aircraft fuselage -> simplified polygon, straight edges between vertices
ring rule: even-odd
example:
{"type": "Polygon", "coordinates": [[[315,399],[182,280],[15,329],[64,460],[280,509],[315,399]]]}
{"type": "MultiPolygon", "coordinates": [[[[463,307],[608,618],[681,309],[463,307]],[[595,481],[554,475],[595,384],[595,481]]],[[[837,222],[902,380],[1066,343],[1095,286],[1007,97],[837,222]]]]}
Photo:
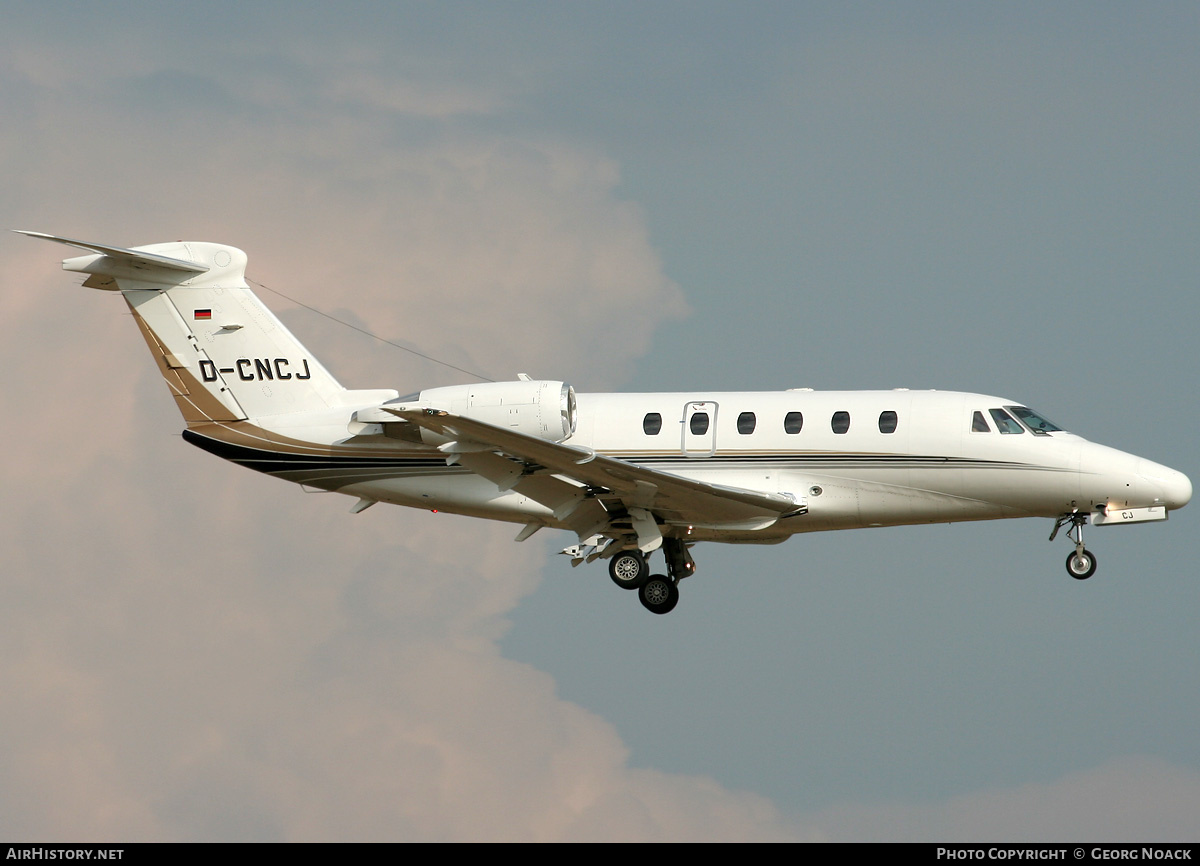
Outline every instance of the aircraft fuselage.
{"type": "MultiPolygon", "coordinates": [[[[579,394],[577,429],[566,443],[630,463],[715,485],[788,495],[807,505],[807,512],[755,530],[673,526],[670,532],[693,539],[769,543],[806,531],[1025,517],[1055,517],[1071,510],[1180,508],[1190,499],[1191,483],[1182,473],[1060,430],[1040,434],[1010,421],[1012,432],[1001,432],[990,413],[1022,405],[1010,399],[971,393],[903,390],[851,391],[801,391],[614,394],[579,394]]],[[[373,500],[522,523],[537,521],[559,526],[551,509],[518,492],[499,490],[495,484],[458,466],[448,466],[432,445],[386,441],[389,451],[406,461],[392,477],[355,481],[357,469],[292,479],[373,500]]],[[[386,440],[378,436],[329,436],[329,427],[290,432],[345,455],[377,453],[386,440]]],[[[288,477],[284,466],[246,463],[288,477]]]]}
{"type": "Polygon", "coordinates": [[[1148,460],[1087,441],[1012,400],[980,394],[907,390],[578,394],[565,382],[530,379],[442,387],[401,398],[394,389],[350,390],[343,387],[246,286],[246,253],[226,245],[185,241],[129,249],[28,232],[88,252],[62,262],[65,270],[89,275],[84,285],[122,295],[184,419],[186,441],[236,463],[295,483],[356,496],[355,513],[380,501],[523,524],[518,541],[546,526],[571,531],[579,542],[566,549],[575,564],[606,558],[612,580],[657,614],[675,608],[679,581],[694,572],[693,542],[774,543],[810,531],[1026,517],[1049,517],[1074,544],[1066,570],[1082,580],[1096,571],[1096,558],[1083,546],[1083,526],[1158,521],[1189,502],[1193,488],[1186,475],[1148,460]],[[667,574],[649,574],[648,555],[662,550],[667,574]]]}

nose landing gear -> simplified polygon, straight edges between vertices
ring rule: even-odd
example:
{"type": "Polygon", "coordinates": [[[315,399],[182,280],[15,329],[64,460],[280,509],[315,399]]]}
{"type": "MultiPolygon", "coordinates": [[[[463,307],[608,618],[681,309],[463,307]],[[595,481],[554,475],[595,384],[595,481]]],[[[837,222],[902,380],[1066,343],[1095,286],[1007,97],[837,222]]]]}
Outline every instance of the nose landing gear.
{"type": "Polygon", "coordinates": [[[1071,552],[1066,561],[1066,569],[1071,576],[1078,580],[1084,580],[1093,575],[1097,567],[1096,557],[1090,551],[1084,550],[1071,552]]]}
{"type": "Polygon", "coordinates": [[[1066,533],[1067,537],[1075,543],[1075,550],[1066,558],[1066,569],[1069,575],[1078,580],[1086,580],[1094,574],[1097,568],[1096,556],[1085,548],[1082,537],[1082,527],[1088,523],[1088,514],[1075,511],[1058,517],[1049,539],[1053,541],[1061,528],[1069,523],[1070,525],[1066,533]]]}

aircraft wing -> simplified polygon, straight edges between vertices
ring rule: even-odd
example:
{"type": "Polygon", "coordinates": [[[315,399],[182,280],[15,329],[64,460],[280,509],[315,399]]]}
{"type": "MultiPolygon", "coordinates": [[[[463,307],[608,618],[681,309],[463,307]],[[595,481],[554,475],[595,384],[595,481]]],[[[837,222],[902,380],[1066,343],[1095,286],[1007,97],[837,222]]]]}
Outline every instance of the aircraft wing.
{"type": "Polygon", "coordinates": [[[753,530],[768,527],[783,516],[804,513],[806,507],[790,497],[709,483],[645,467],[580,448],[548,441],[440,410],[382,409],[451,440],[438,448],[448,454],[478,452],[481,448],[505,454],[525,465],[527,472],[541,471],[576,482],[597,497],[621,502],[632,517],[632,531],[638,535],[640,547],[652,549],[662,540],[654,518],[673,525],[736,530],[753,530]]]}

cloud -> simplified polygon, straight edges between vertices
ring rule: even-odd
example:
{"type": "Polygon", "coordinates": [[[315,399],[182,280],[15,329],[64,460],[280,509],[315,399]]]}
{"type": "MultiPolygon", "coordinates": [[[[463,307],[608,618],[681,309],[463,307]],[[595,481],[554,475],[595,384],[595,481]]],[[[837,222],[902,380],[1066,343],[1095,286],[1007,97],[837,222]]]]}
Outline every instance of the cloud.
{"type": "MultiPolygon", "coordinates": [[[[0,827],[9,839],[446,840],[916,838],[1179,837],[1195,826],[1196,774],[1151,758],[1129,757],[1050,782],[977,792],[932,805],[843,805],[809,816],[782,814],[768,799],[703,778],[636,766],[619,734],[605,718],[563,698],[549,674],[502,657],[498,644],[514,608],[539,585],[546,533],[517,546],[510,527],[381,506],[351,517],[344,496],[314,495],[217,461],[178,439],[179,420],[119,299],[85,289],[56,269],[63,250],[9,235],[0,303],[0,361],[4,362],[0,517],[5,603],[0,610],[0,827]]],[[[400,63],[353,31],[332,40],[175,21],[166,29],[157,15],[111,25],[109,12],[76,21],[78,37],[12,25],[0,39],[0,147],[6,224],[125,245],[194,237],[245,247],[252,278],[438,358],[500,377],[523,371],[597,389],[619,385],[663,321],[687,312],[681,291],[665,274],[639,205],[623,196],[620,167],[605,151],[525,124],[519,75],[474,84],[438,71],[415,74],[436,48],[400,63]]],[[[412,389],[463,378],[281,302],[264,289],[263,296],[348,386],[412,389]]],[[[858,77],[848,85],[887,96],[889,86],[858,77]]]]}
{"type": "MultiPolygon", "coordinates": [[[[786,838],[790,826],[764,797],[725,789],[709,779],[632,768],[619,735],[605,720],[558,696],[549,675],[501,657],[497,645],[512,608],[537,585],[546,552],[538,541],[514,546],[512,528],[383,507],[352,517],[342,496],[314,495],[216,462],[173,435],[181,426],[119,299],[81,288],[56,268],[63,249],[9,237],[0,359],[19,374],[4,381],[5,435],[24,444],[2,463],[6,604],[1,614],[0,705],[3,829],[8,838],[233,839],[619,839],[786,838]]],[[[661,320],[685,310],[680,290],[664,276],[638,207],[618,196],[619,172],[610,158],[549,138],[442,128],[431,142],[407,125],[419,84],[364,82],[361,72],[327,82],[311,109],[276,113],[193,69],[169,73],[131,68],[45,81],[46,67],[25,57],[43,78],[7,66],[10,98],[24,104],[29,124],[4,136],[4,166],[19,192],[5,211],[10,224],[129,245],[186,237],[238,243],[251,252],[251,276],[427,352],[502,375],[524,370],[606,386],[618,383],[661,320]]],[[[462,379],[293,310],[293,326],[352,386],[409,387],[462,379]]],[[[455,98],[465,106],[493,105],[487,94],[455,98]]]]}
{"type": "Polygon", "coordinates": [[[724,789],[711,780],[629,768],[627,751],[609,722],[559,697],[549,675],[500,657],[495,642],[513,605],[535,586],[543,548],[512,545],[509,529],[451,517],[381,509],[350,517],[340,496],[312,496],[233,468],[202,464],[174,437],[159,437],[105,468],[103,458],[82,470],[78,482],[26,497],[27,513],[7,526],[9,604],[3,616],[6,652],[0,666],[3,790],[9,838],[238,839],[654,839],[783,837],[788,826],[765,798],[724,789]],[[47,524],[48,502],[61,496],[75,511],[47,524]]]}
{"type": "Polygon", "coordinates": [[[1005,840],[1011,842],[1049,843],[1075,840],[1128,843],[1191,839],[1200,818],[1200,773],[1152,756],[1127,756],[1044,783],[1028,783],[1004,789],[968,793],[937,804],[844,805],[823,811],[813,821],[830,840],[971,842],[1005,840]]]}
{"type": "MultiPolygon", "coordinates": [[[[659,323],[687,312],[681,291],[663,273],[638,205],[619,197],[619,168],[604,155],[544,134],[508,134],[438,121],[443,109],[414,112],[388,97],[361,94],[403,90],[414,102],[439,101],[446,85],[392,78],[358,59],[309,65],[288,56],[240,87],[221,68],[154,66],[47,86],[34,60],[6,68],[7,106],[19,107],[29,121],[3,133],[23,222],[59,233],[131,245],[183,237],[232,243],[248,250],[250,277],[446,360],[503,379],[522,371],[569,379],[590,390],[612,387],[627,376],[659,323]]],[[[360,366],[352,358],[368,353],[361,339],[331,365],[351,376],[380,375],[377,360],[397,358],[393,350],[360,366]]],[[[485,90],[456,86],[445,112],[460,104],[500,107],[485,90]]],[[[424,367],[415,366],[409,385],[427,385],[424,367]]]]}

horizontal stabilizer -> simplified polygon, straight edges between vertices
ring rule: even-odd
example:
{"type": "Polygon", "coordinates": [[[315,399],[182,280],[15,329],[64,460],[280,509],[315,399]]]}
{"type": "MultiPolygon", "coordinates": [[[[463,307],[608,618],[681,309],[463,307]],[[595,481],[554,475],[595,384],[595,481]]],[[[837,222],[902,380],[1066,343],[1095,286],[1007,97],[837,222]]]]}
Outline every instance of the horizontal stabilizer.
{"type": "Polygon", "coordinates": [[[210,269],[206,266],[183,260],[134,249],[126,249],[75,240],[38,232],[14,230],[16,233],[52,241],[101,254],[135,268],[154,267],[193,273],[204,273],[210,269]]]}

